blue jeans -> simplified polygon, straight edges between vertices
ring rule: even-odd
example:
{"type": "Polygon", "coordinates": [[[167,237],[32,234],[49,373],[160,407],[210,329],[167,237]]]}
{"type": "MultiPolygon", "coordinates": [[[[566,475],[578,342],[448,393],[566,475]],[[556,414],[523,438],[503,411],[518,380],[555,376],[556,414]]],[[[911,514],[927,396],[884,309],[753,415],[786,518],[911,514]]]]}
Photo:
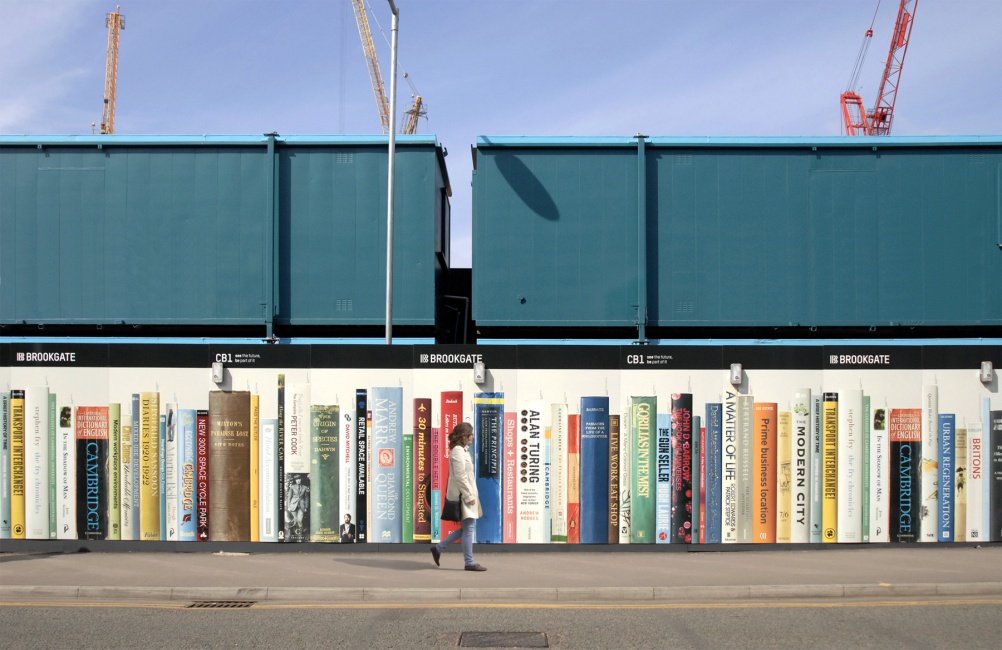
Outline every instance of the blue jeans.
{"type": "Polygon", "coordinates": [[[454,530],[435,547],[441,552],[445,552],[450,544],[454,542],[462,535],[461,545],[463,550],[465,565],[470,566],[475,564],[473,557],[473,547],[475,531],[475,518],[467,518],[462,520],[461,524],[461,528],[454,530]]]}

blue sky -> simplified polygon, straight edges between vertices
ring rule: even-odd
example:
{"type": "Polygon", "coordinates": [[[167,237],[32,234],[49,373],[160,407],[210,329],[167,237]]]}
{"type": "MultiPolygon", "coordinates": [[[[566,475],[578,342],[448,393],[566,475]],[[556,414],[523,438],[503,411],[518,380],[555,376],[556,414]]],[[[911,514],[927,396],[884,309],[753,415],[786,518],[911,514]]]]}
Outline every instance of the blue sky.
{"type": "MultiPolygon", "coordinates": [[[[400,12],[399,61],[425,100],[428,112],[418,132],[433,133],[450,152],[447,162],[453,188],[453,266],[470,266],[471,148],[479,135],[831,136],[840,134],[839,95],[845,88],[865,32],[874,21],[874,34],[858,91],[868,106],[874,102],[899,1],[855,0],[701,0],[396,0],[400,12]]],[[[119,3],[127,24],[121,41],[116,124],[118,134],[366,134],[379,132],[379,122],[352,10],[347,0],[0,0],[0,134],[90,134],[92,122],[100,123],[106,43],[105,14],[119,3]]],[[[975,0],[919,0],[895,112],[894,135],[999,135],[1002,129],[1002,2],[975,0]]],[[[390,69],[390,12],[386,0],[371,0],[370,19],[388,92],[390,69]]],[[[400,114],[409,104],[409,86],[398,76],[400,114]]]]}

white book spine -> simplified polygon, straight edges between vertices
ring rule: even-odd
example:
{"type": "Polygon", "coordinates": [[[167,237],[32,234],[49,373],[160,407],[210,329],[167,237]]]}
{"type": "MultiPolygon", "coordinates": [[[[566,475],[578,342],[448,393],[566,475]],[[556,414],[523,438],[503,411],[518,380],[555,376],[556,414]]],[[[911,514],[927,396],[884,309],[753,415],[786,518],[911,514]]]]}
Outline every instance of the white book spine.
{"type": "Polygon", "coordinates": [[[628,403],[626,412],[621,415],[620,430],[620,506],[619,544],[627,544],[631,543],[631,527],[630,523],[631,511],[632,454],[632,398],[628,403]]]}
{"type": "Polygon", "coordinates": [[[737,395],[738,465],[738,490],[737,513],[738,542],[743,543],[753,543],[753,513],[754,509],[753,490],[755,484],[753,455],[754,443],[754,395],[737,395]]]}
{"type": "Polygon", "coordinates": [[[551,488],[550,495],[551,517],[551,541],[562,542],[567,542],[567,519],[568,497],[567,490],[568,468],[568,404],[551,404],[551,451],[550,455],[551,473],[551,488]]]}
{"type": "Polygon", "coordinates": [[[940,445],[938,415],[938,385],[925,385],[922,394],[922,435],[921,490],[921,505],[920,542],[938,542],[938,522],[939,510],[938,487],[939,479],[938,464],[940,445]]]}
{"type": "Polygon", "coordinates": [[[887,408],[872,408],[870,462],[870,543],[889,543],[889,510],[890,506],[889,475],[889,441],[887,425],[887,408]]]}
{"type": "Polygon", "coordinates": [[[71,414],[68,422],[65,426],[62,418],[57,429],[57,507],[57,539],[77,539],[76,510],[76,443],[73,426],[74,419],[71,414]]]}
{"type": "Polygon", "coordinates": [[[981,541],[990,541],[991,503],[991,454],[990,450],[991,412],[991,398],[985,395],[982,399],[982,412],[981,416],[982,436],[982,470],[983,474],[982,493],[981,541]]]}
{"type": "Polygon", "coordinates": [[[986,472],[988,468],[987,457],[984,450],[986,448],[982,422],[969,423],[967,428],[968,468],[967,523],[967,541],[972,542],[986,541],[983,523],[984,487],[986,483],[986,472]]]}
{"type": "Polygon", "coordinates": [[[178,541],[178,479],[177,404],[169,402],[165,407],[166,424],[165,459],[164,465],[165,471],[165,485],[166,537],[167,541],[178,541]]]}
{"type": "Polygon", "coordinates": [[[50,452],[48,442],[48,399],[49,391],[47,387],[33,387],[25,390],[25,519],[27,539],[49,539],[49,456],[50,452]]]}
{"type": "Polygon", "coordinates": [[[303,383],[287,385],[285,393],[285,439],[284,460],[286,476],[293,473],[309,474],[311,458],[310,451],[310,385],[303,383]]]}
{"type": "Polygon", "coordinates": [[[822,495],[823,473],[823,453],[822,432],[823,394],[816,393],[811,396],[811,478],[810,491],[811,495],[810,520],[810,543],[822,543],[823,513],[823,499],[822,495]]]}
{"type": "Polygon", "coordinates": [[[131,410],[124,407],[129,402],[123,402],[121,434],[121,445],[122,449],[120,469],[121,475],[121,494],[120,498],[121,516],[121,540],[129,541],[135,539],[133,528],[133,511],[132,507],[133,499],[132,495],[133,489],[132,439],[132,419],[131,410]]]}
{"type": "Polygon", "coordinates": [[[518,416],[517,447],[521,451],[518,461],[519,471],[516,484],[516,504],[517,512],[516,543],[549,543],[548,528],[544,519],[545,489],[545,425],[543,417],[543,403],[539,401],[531,401],[521,406],[518,416]]]}
{"type": "Polygon", "coordinates": [[[838,486],[837,539],[838,543],[862,543],[863,468],[863,392],[859,389],[846,389],[838,392],[838,486]]]}
{"type": "Polygon", "coordinates": [[[357,457],[357,444],[355,426],[355,414],[353,405],[342,407],[340,411],[340,423],[339,456],[341,460],[340,475],[340,506],[339,525],[347,514],[353,523],[356,519],[355,512],[356,501],[357,457]]]}
{"type": "Polygon", "coordinates": [[[262,542],[278,542],[277,501],[277,419],[261,419],[260,423],[259,460],[259,537],[262,542]]]}
{"type": "Polygon", "coordinates": [[[722,543],[738,543],[737,520],[738,457],[737,418],[737,393],[729,386],[725,386],[724,391],[722,422],[722,459],[721,472],[722,506],[721,539],[722,543]]]}
{"type": "Polygon", "coordinates": [[[810,416],[811,392],[809,388],[795,390],[792,406],[792,433],[793,437],[791,501],[791,543],[808,543],[810,539],[810,485],[811,453],[810,416]]]}

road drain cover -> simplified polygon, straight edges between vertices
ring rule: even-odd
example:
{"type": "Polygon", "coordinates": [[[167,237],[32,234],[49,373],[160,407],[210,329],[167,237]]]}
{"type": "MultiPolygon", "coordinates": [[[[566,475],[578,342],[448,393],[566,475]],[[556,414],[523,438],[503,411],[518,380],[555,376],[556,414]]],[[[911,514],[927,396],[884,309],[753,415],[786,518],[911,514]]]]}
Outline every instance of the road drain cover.
{"type": "Polygon", "coordinates": [[[549,648],[546,634],[538,632],[462,632],[460,639],[459,647],[474,647],[513,648],[549,648]]]}
{"type": "Polygon", "coordinates": [[[223,608],[227,609],[236,608],[249,608],[257,601],[196,601],[186,608],[223,608]]]}

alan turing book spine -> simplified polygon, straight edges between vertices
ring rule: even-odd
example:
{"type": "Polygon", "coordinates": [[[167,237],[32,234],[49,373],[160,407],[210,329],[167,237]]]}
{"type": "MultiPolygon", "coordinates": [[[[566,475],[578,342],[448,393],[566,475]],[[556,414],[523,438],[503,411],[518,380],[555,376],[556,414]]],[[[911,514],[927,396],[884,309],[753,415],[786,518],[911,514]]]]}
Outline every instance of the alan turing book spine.
{"type": "Polygon", "coordinates": [[[544,479],[544,464],[545,456],[543,410],[543,402],[531,401],[523,404],[518,411],[518,475],[516,497],[518,512],[518,522],[516,528],[516,542],[521,543],[549,543],[548,522],[544,521],[545,484],[544,479]]]}
{"type": "Polygon", "coordinates": [[[580,399],[580,475],[581,488],[580,509],[580,544],[609,544],[610,468],[609,402],[608,396],[585,396],[580,399]]]}

